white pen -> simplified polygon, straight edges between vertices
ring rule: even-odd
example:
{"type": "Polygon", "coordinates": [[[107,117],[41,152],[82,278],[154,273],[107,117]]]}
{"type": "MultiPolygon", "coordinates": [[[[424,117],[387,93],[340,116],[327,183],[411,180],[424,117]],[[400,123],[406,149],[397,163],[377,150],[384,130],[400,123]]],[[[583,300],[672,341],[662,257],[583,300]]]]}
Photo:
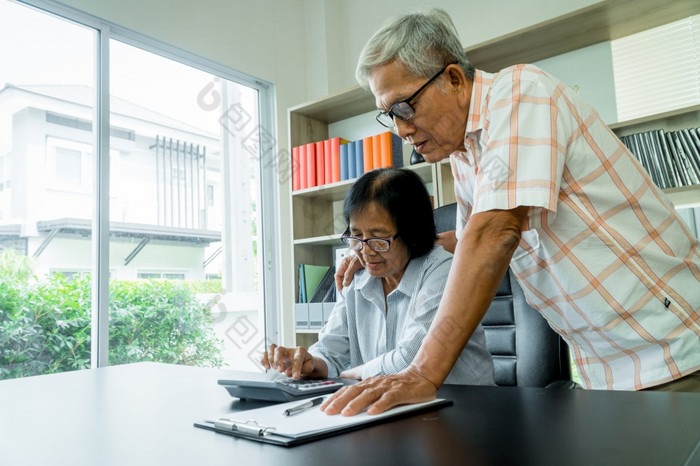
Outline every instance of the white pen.
{"type": "Polygon", "coordinates": [[[311,400],[309,400],[299,405],[285,410],[282,414],[284,416],[289,416],[298,413],[314,406],[316,406],[322,403],[324,399],[323,397],[318,397],[311,400]]]}

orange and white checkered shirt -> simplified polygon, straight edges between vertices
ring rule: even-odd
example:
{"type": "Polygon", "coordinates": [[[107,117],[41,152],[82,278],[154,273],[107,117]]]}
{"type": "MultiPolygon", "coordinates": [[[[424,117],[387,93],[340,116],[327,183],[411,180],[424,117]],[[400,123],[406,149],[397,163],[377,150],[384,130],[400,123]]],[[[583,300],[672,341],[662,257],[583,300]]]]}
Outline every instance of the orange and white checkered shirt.
{"type": "Polygon", "coordinates": [[[533,65],[518,65],[494,74],[476,71],[465,137],[466,152],[452,154],[450,159],[459,206],[458,237],[470,213],[532,206],[521,241],[510,264],[529,301],[570,344],[582,381],[587,388],[634,390],[669,382],[700,369],[700,245],[674,210],[673,205],[590,105],[564,84],[533,65]]]}

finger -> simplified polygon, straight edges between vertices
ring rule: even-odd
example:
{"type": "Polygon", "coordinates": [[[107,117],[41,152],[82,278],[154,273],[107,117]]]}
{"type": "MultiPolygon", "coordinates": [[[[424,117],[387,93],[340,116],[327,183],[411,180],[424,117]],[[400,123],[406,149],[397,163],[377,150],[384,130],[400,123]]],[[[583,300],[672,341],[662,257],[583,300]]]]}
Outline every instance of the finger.
{"type": "Polygon", "coordinates": [[[270,366],[268,358],[268,352],[266,351],[264,351],[261,361],[261,363],[266,370],[271,368],[270,367],[270,366]]]}
{"type": "Polygon", "coordinates": [[[346,387],[337,392],[322,405],[322,408],[326,413],[331,415],[341,413],[344,415],[353,415],[359,413],[377,399],[381,393],[374,389],[372,379],[368,379],[358,384],[346,387]]]}
{"type": "Polygon", "coordinates": [[[307,358],[308,354],[305,348],[301,347],[298,347],[294,355],[293,366],[292,377],[297,378],[303,376],[302,371],[304,363],[307,358]]]}
{"type": "Polygon", "coordinates": [[[267,368],[274,368],[275,364],[275,350],[278,346],[276,344],[272,343],[269,347],[268,351],[266,351],[266,355],[269,367],[267,368]]]}
{"type": "Polygon", "coordinates": [[[354,276],[359,270],[363,269],[363,266],[360,260],[357,256],[354,256],[348,265],[344,275],[343,285],[346,286],[350,285],[354,276]]]}

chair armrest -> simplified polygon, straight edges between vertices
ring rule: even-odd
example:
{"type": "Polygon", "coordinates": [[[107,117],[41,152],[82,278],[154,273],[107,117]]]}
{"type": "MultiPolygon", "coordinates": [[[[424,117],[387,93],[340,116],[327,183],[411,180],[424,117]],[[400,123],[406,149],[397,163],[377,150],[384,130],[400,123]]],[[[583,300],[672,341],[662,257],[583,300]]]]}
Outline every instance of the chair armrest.
{"type": "Polygon", "coordinates": [[[550,383],[544,388],[551,389],[578,389],[582,387],[571,380],[557,380],[550,383]]]}

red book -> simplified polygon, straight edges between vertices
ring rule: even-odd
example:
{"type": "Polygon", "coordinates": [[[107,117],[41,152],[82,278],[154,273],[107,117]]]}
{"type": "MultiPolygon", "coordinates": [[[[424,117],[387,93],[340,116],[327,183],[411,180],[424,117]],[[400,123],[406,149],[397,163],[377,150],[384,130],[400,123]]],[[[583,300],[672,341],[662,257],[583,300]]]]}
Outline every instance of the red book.
{"type": "Polygon", "coordinates": [[[337,182],[341,181],[340,168],[340,146],[341,142],[339,137],[331,139],[331,164],[332,182],[337,182]]]}
{"type": "MultiPolygon", "coordinates": [[[[362,138],[363,153],[363,157],[364,173],[365,173],[377,167],[374,166],[373,148],[372,141],[372,136],[362,138]]],[[[358,174],[359,177],[362,174],[358,174]]]]}
{"type": "Polygon", "coordinates": [[[299,164],[298,169],[300,181],[300,189],[304,189],[308,188],[307,167],[307,149],[306,145],[298,146],[299,150],[299,164]]]}
{"type": "Polygon", "coordinates": [[[292,164],[291,168],[292,172],[292,188],[294,191],[299,190],[301,185],[300,174],[300,147],[293,147],[292,154],[292,164]]]}
{"type": "Polygon", "coordinates": [[[307,184],[307,188],[313,187],[317,186],[316,169],[316,164],[315,143],[307,143],[306,146],[306,162],[307,184]]]}
{"type": "Polygon", "coordinates": [[[380,135],[372,135],[373,157],[373,168],[387,167],[389,165],[384,165],[383,162],[381,148],[380,135]]]}
{"type": "Polygon", "coordinates": [[[324,146],[324,142],[320,141],[315,143],[316,161],[316,185],[319,186],[326,184],[325,177],[325,163],[324,146]]]}
{"type": "Polygon", "coordinates": [[[323,141],[324,147],[324,153],[325,183],[328,184],[333,182],[332,167],[332,139],[328,139],[323,141]]]}

